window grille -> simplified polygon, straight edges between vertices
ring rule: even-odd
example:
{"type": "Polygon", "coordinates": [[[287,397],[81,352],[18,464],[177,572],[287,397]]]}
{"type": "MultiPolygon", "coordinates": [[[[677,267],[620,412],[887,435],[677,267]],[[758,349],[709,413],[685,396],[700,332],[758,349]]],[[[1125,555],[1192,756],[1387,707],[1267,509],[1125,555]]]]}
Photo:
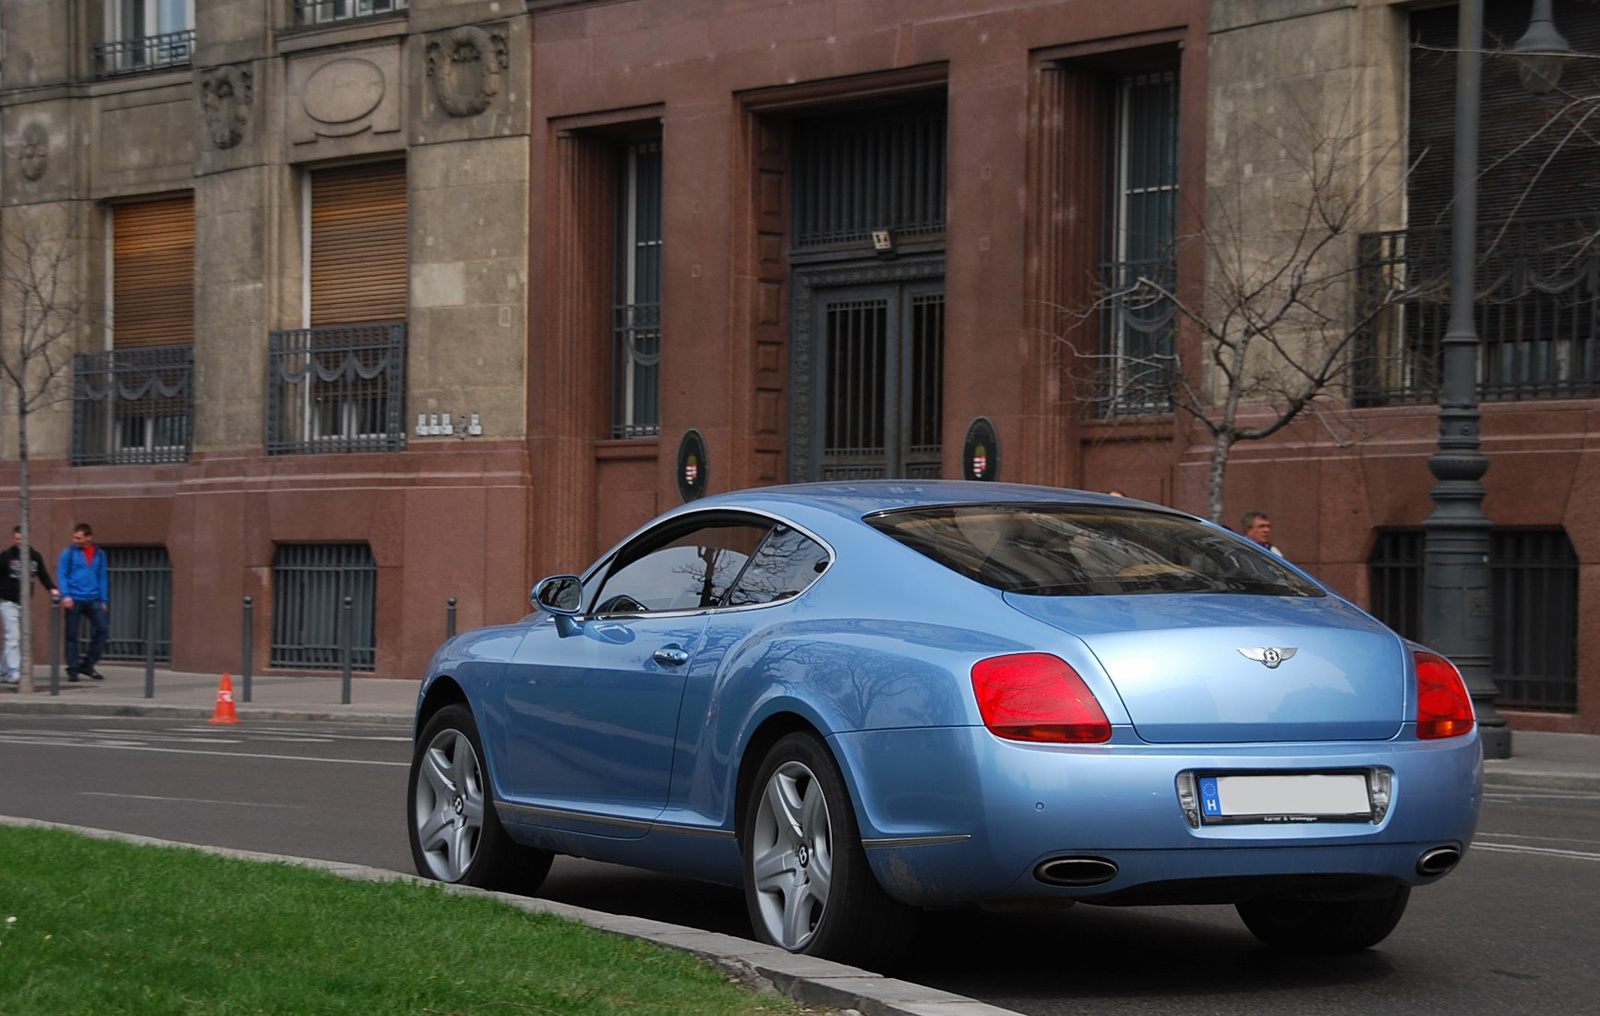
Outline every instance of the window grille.
{"type": "Polygon", "coordinates": [[[944,333],[944,293],[926,293],[913,295],[911,299],[911,334],[907,337],[910,372],[907,382],[909,389],[909,449],[905,471],[906,477],[935,479],[940,476],[942,452],[942,376],[944,333]]]}
{"type": "MultiPolygon", "coordinates": [[[[1531,95],[1519,82],[1519,63],[1502,55],[1529,27],[1529,3],[1483,3],[1482,28],[1488,53],[1482,63],[1479,144],[1478,208],[1480,221],[1600,212],[1600,195],[1594,187],[1594,145],[1578,142],[1589,106],[1574,99],[1600,94],[1600,63],[1586,55],[1600,52],[1600,20],[1589,0],[1554,0],[1553,21],[1574,52],[1586,57],[1565,61],[1560,88],[1545,95],[1531,95]]],[[[1408,4],[1409,40],[1406,205],[1407,223],[1427,227],[1448,223],[1454,194],[1454,139],[1458,34],[1457,4],[1408,4]]]]}
{"type": "MultiPolygon", "coordinates": [[[[1600,250],[1594,239],[1600,232],[1600,212],[1485,224],[1480,227],[1474,318],[1481,344],[1478,362],[1478,393],[1481,401],[1594,397],[1600,394],[1600,250]]],[[[1451,267],[1450,232],[1443,226],[1363,235],[1360,248],[1360,290],[1373,300],[1399,286],[1418,295],[1383,310],[1358,337],[1356,402],[1361,406],[1436,402],[1443,339],[1449,320],[1448,289],[1451,267]]]]}
{"type": "Polygon", "coordinates": [[[186,30],[96,44],[93,48],[96,78],[104,78],[191,65],[195,40],[195,30],[186,30]]]}
{"type": "Polygon", "coordinates": [[[71,463],[76,466],[110,464],[147,464],[188,461],[192,450],[193,353],[190,345],[119,350],[75,354],[71,463]]]}
{"type": "Polygon", "coordinates": [[[898,239],[942,236],[946,227],[946,112],[942,106],[875,111],[870,114],[803,119],[795,126],[794,221],[795,244],[799,249],[844,244],[870,244],[873,231],[889,229],[898,239]]]}
{"type": "MultiPolygon", "coordinates": [[[[1577,707],[1577,634],[1578,604],[1577,559],[1565,531],[1557,530],[1497,530],[1491,534],[1490,573],[1493,626],[1491,634],[1491,673],[1501,691],[1498,706],[1574,713],[1577,707]]],[[[1424,533],[1416,531],[1381,531],[1369,563],[1373,614],[1406,638],[1421,639],[1424,604],[1424,533]]]]}
{"type": "Polygon", "coordinates": [[[831,302],[825,307],[825,356],[828,398],[824,434],[824,453],[831,466],[822,479],[835,480],[885,477],[886,473],[886,399],[890,397],[888,299],[876,298],[831,302]]]}
{"type": "Polygon", "coordinates": [[[614,377],[612,437],[617,438],[648,437],[660,433],[659,375],[661,348],[660,314],[662,238],[662,158],[659,140],[629,144],[624,150],[618,180],[615,301],[613,311],[614,377]]]}
{"type": "MultiPolygon", "coordinates": [[[[154,661],[169,663],[171,658],[172,568],[168,550],[163,546],[111,546],[100,548],[106,553],[110,604],[108,637],[104,659],[142,662],[146,660],[150,639],[154,638],[154,661]],[[155,599],[153,611],[148,602],[152,595],[155,599]]],[[[80,626],[80,653],[86,653],[90,642],[88,624],[80,626]]]]}
{"type": "Polygon", "coordinates": [[[404,322],[375,323],[277,331],[270,335],[269,355],[267,453],[271,454],[405,450],[404,418],[406,327],[404,322]]]}
{"type": "Polygon", "coordinates": [[[942,456],[942,382],[944,294],[932,283],[830,289],[819,294],[819,407],[820,441],[817,480],[846,480],[876,478],[938,478],[942,456]]]}
{"type": "Polygon", "coordinates": [[[1122,76],[1117,85],[1111,180],[1109,256],[1102,265],[1101,282],[1105,300],[1101,332],[1105,367],[1102,377],[1101,413],[1108,416],[1159,414],[1169,412],[1175,368],[1175,307],[1170,295],[1176,286],[1175,244],[1177,200],[1178,83],[1175,69],[1122,76]]]}
{"type": "Polygon", "coordinates": [[[294,0],[294,5],[297,25],[305,26],[322,25],[406,13],[410,0],[294,0]]]}
{"type": "Polygon", "coordinates": [[[1403,637],[1420,641],[1422,633],[1424,550],[1424,534],[1419,531],[1381,531],[1369,560],[1372,613],[1403,637]]]}
{"type": "Polygon", "coordinates": [[[192,61],[195,42],[193,0],[104,0],[104,41],[93,46],[94,74],[100,78],[190,65],[192,61]]]}
{"type": "Polygon", "coordinates": [[[1573,712],[1577,705],[1577,644],[1578,560],[1564,530],[1536,531],[1503,531],[1493,534],[1490,566],[1494,608],[1491,669],[1502,693],[1498,703],[1501,707],[1573,712]]]}
{"type": "Polygon", "coordinates": [[[274,561],[272,639],[269,663],[275,667],[314,669],[342,669],[342,626],[348,618],[352,670],[369,671],[375,670],[376,565],[367,544],[282,544],[277,547],[274,561]],[[352,605],[347,612],[343,604],[349,597],[352,605]]]}

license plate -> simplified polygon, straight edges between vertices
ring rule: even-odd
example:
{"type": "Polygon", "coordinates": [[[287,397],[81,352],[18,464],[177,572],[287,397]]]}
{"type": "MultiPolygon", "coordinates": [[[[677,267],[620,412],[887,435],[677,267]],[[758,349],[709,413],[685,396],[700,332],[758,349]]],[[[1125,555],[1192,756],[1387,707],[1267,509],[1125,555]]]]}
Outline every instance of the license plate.
{"type": "Polygon", "coordinates": [[[1204,776],[1199,778],[1202,817],[1205,822],[1261,823],[1335,821],[1371,821],[1372,811],[1365,774],[1359,773],[1204,776]]]}

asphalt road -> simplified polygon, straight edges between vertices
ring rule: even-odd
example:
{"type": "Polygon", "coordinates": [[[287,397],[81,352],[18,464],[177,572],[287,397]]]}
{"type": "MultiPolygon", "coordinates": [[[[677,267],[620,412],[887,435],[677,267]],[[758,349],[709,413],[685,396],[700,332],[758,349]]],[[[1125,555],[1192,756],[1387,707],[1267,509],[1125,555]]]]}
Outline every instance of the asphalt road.
{"type": "MultiPolygon", "coordinates": [[[[1229,908],[1077,908],[1051,913],[955,911],[930,915],[914,958],[892,974],[1029,1014],[1302,1013],[1575,1013],[1600,1011],[1600,809],[1600,794],[1541,790],[1490,790],[1476,846],[1453,876],[1414,894],[1405,921],[1378,949],[1342,957],[1296,958],[1261,949],[1229,908]]],[[[403,814],[409,730],[399,726],[280,723],[223,727],[166,718],[0,716],[0,813],[189,842],[411,870],[403,814]]],[[[571,904],[748,935],[738,891],[591,862],[559,858],[542,894],[571,904]]]]}

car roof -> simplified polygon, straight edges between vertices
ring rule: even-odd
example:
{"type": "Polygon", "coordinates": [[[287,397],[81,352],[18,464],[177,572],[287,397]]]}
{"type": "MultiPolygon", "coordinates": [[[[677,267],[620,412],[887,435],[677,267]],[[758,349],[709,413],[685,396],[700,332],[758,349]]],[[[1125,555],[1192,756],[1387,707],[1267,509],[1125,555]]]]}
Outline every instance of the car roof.
{"type": "Polygon", "coordinates": [[[880,511],[957,504],[1012,503],[1072,503],[1154,509],[1173,514],[1183,514],[1168,508],[1120,496],[1080,490],[1033,485],[954,480],[865,480],[845,482],[824,482],[752,488],[715,495],[683,506],[674,514],[698,509],[737,508],[763,510],[782,515],[798,510],[818,511],[855,520],[880,511]]]}

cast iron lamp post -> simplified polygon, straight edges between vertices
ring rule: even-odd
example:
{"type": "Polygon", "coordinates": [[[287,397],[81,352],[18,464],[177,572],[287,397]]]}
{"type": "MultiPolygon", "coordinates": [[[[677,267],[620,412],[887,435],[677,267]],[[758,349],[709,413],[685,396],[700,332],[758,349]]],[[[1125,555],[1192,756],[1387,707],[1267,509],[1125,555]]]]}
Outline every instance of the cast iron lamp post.
{"type": "MultiPolygon", "coordinates": [[[[1424,641],[1451,659],[1460,669],[1476,708],[1486,759],[1511,757],[1511,731],[1493,704],[1499,692],[1490,672],[1490,632],[1492,617],[1489,559],[1491,525],[1482,508],[1487,457],[1480,451],[1477,383],[1479,344],[1474,315],[1477,232],[1477,187],[1483,0],[1464,0],[1460,3],[1456,86],[1450,316],[1442,343],[1438,446],[1428,465],[1437,482],[1432,490],[1434,513],[1424,522],[1424,641]]],[[[1529,30],[1511,51],[1518,56],[1523,84],[1532,92],[1553,90],[1563,58],[1571,52],[1551,22],[1551,0],[1536,0],[1529,30]]]]}

